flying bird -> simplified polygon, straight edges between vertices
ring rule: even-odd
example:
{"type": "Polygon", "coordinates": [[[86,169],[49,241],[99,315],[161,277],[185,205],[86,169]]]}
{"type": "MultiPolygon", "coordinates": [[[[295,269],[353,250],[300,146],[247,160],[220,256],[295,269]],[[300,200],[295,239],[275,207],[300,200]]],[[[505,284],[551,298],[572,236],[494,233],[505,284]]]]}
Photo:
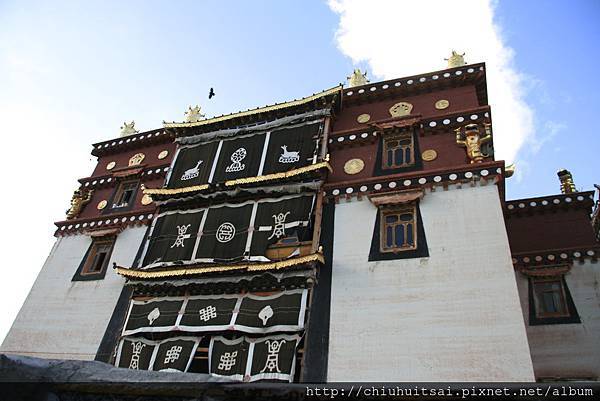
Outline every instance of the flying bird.
{"type": "Polygon", "coordinates": [[[215,96],[215,93],[213,88],[211,87],[210,89],[208,98],[210,99],[215,96]]]}

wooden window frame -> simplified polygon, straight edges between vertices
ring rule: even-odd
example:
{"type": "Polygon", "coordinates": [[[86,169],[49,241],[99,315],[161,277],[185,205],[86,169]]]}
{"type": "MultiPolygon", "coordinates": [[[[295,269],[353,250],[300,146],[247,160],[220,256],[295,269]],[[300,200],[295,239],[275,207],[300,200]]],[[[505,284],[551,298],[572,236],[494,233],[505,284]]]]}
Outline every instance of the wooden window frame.
{"type": "MultiPolygon", "coordinates": [[[[413,133],[409,132],[403,132],[401,133],[391,133],[383,136],[382,143],[382,156],[381,160],[382,166],[382,170],[391,170],[413,166],[415,165],[415,142],[414,138],[413,133]],[[394,141],[401,141],[409,138],[410,142],[409,150],[410,148],[410,163],[395,164],[393,159],[391,165],[388,165],[388,146],[389,142],[394,141]]],[[[399,145],[393,149],[395,149],[398,151],[405,148],[399,145]]]]}
{"type": "Polygon", "coordinates": [[[533,278],[531,283],[532,287],[533,300],[536,318],[540,319],[572,317],[569,306],[562,276],[558,276],[556,277],[539,277],[533,278]],[[562,311],[556,312],[543,312],[541,306],[542,299],[537,295],[547,291],[538,291],[537,285],[546,283],[558,283],[560,287],[560,299],[562,308],[562,311]]]}
{"type": "MultiPolygon", "coordinates": [[[[402,205],[384,206],[380,207],[380,252],[385,253],[400,253],[400,252],[416,250],[418,246],[417,228],[418,224],[418,215],[416,209],[416,205],[413,203],[406,205],[402,205]],[[386,229],[388,225],[385,220],[386,216],[393,214],[399,215],[405,213],[411,213],[413,217],[412,222],[412,231],[413,245],[400,247],[395,246],[391,247],[387,247],[387,231],[386,229]]],[[[405,225],[399,222],[393,226],[400,224],[405,225]]]]}
{"type": "Polygon", "coordinates": [[[120,209],[125,208],[131,206],[135,202],[135,198],[137,194],[137,188],[139,181],[137,180],[129,180],[120,182],[115,192],[111,209],[120,209]],[[131,185],[133,186],[132,191],[133,189],[132,197],[128,203],[124,204],[120,203],[115,203],[122,197],[125,192],[127,187],[131,185]]]}
{"type": "Polygon", "coordinates": [[[100,239],[94,239],[88,253],[87,254],[80,273],[81,276],[90,276],[103,274],[105,272],[110,260],[114,246],[115,238],[104,238],[100,239]],[[96,270],[92,270],[93,265],[94,266],[99,249],[104,246],[108,246],[108,250],[106,251],[106,255],[101,264],[100,269],[96,270]]]}

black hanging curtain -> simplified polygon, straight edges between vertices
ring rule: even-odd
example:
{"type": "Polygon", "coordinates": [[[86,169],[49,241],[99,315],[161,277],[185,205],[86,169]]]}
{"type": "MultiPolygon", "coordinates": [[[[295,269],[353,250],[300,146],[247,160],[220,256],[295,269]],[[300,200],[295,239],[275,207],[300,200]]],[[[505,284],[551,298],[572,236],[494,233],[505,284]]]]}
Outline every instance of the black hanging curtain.
{"type": "Polygon", "coordinates": [[[184,301],[180,298],[162,299],[147,301],[140,301],[132,300],[130,306],[129,312],[123,334],[127,335],[142,332],[160,332],[171,331],[176,324],[184,301]]]}
{"type": "Polygon", "coordinates": [[[193,255],[193,251],[196,240],[199,227],[204,211],[199,211],[186,213],[180,212],[165,215],[158,217],[154,226],[148,246],[147,252],[144,258],[144,265],[161,262],[167,262],[181,260],[190,260],[193,255]]]}
{"type": "Polygon", "coordinates": [[[117,356],[115,364],[118,367],[140,370],[171,371],[175,371],[186,372],[191,364],[201,338],[197,337],[177,337],[159,341],[152,341],[142,338],[126,337],[122,339],[117,351],[117,356]]]}
{"type": "Polygon", "coordinates": [[[209,209],[197,252],[195,256],[196,259],[209,259],[217,261],[237,261],[244,257],[253,204],[252,203],[237,207],[229,206],[224,206],[209,209]]]}
{"type": "Polygon", "coordinates": [[[173,331],[196,332],[232,331],[261,334],[279,331],[293,332],[302,330],[304,325],[308,290],[304,289],[285,291],[269,296],[259,296],[250,294],[240,295],[163,297],[144,301],[132,300],[122,335],[130,335],[138,333],[167,332],[173,331]]]}
{"type": "Polygon", "coordinates": [[[291,170],[311,164],[317,148],[317,142],[314,137],[318,135],[321,125],[319,120],[311,124],[290,128],[285,128],[271,132],[262,175],[283,172],[291,170]]]}
{"type": "Polygon", "coordinates": [[[265,138],[265,133],[231,140],[223,140],[218,162],[216,166],[213,182],[222,182],[240,178],[257,176],[259,171],[263,150],[265,138]]]}
{"type": "Polygon", "coordinates": [[[296,357],[296,349],[301,336],[295,335],[276,335],[262,338],[252,339],[245,337],[241,337],[234,340],[229,340],[223,337],[212,337],[209,349],[209,373],[215,375],[238,381],[275,380],[292,382],[294,377],[296,357]]]}
{"type": "Polygon", "coordinates": [[[205,184],[208,182],[209,177],[218,145],[217,141],[196,146],[180,148],[169,179],[168,188],[179,188],[205,184]]]}
{"type": "Polygon", "coordinates": [[[257,211],[255,221],[250,254],[253,256],[264,256],[268,247],[273,244],[278,243],[296,244],[299,242],[311,239],[313,233],[309,229],[314,198],[313,194],[274,202],[267,201],[258,203],[257,211]]]}

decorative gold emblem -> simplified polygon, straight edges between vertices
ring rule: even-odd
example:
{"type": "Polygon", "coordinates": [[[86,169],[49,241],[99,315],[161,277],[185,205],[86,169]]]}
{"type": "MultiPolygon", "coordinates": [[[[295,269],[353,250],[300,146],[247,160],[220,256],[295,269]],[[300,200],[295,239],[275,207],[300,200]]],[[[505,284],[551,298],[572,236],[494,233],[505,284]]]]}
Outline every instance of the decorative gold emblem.
{"type": "Polygon", "coordinates": [[[169,154],[168,150],[164,150],[159,153],[158,158],[160,160],[165,159],[168,155],[169,154]]]}
{"type": "Polygon", "coordinates": [[[120,136],[121,134],[121,137],[127,136],[135,134],[139,132],[135,128],[135,121],[131,121],[131,123],[124,122],[124,126],[120,127],[121,131],[120,136]]]}
{"type": "Polygon", "coordinates": [[[152,203],[153,201],[152,197],[150,195],[146,194],[144,194],[141,200],[142,205],[148,205],[152,203]]]}
{"type": "Polygon", "coordinates": [[[563,168],[557,172],[557,177],[558,175],[561,185],[561,192],[564,194],[577,192],[573,179],[571,172],[563,168]]]}
{"type": "Polygon", "coordinates": [[[347,174],[352,175],[360,173],[364,168],[364,161],[358,158],[354,158],[349,160],[344,164],[344,172],[347,174]]]}
{"type": "Polygon", "coordinates": [[[413,104],[406,102],[401,102],[394,104],[389,110],[389,112],[392,117],[398,117],[405,116],[410,114],[413,108],[413,104]]]}
{"type": "Polygon", "coordinates": [[[423,152],[422,153],[422,159],[425,161],[432,161],[436,159],[437,157],[437,153],[435,150],[431,149],[428,149],[423,152]]]}
{"type": "Polygon", "coordinates": [[[100,201],[97,205],[97,209],[100,210],[104,209],[107,205],[107,200],[104,200],[100,201]]]}
{"type": "Polygon", "coordinates": [[[448,63],[448,68],[450,68],[459,67],[467,64],[464,59],[464,57],[465,53],[461,54],[457,53],[456,51],[452,50],[451,55],[449,58],[445,59],[448,63]]]}
{"type": "Polygon", "coordinates": [[[456,135],[456,143],[466,148],[467,155],[471,161],[471,163],[481,163],[485,157],[489,157],[489,156],[481,152],[481,145],[488,142],[492,139],[490,124],[485,124],[485,134],[482,138],[478,124],[469,124],[462,128],[455,129],[456,135]],[[464,127],[464,135],[462,132],[464,127]]]}
{"type": "Polygon", "coordinates": [[[370,115],[365,113],[366,114],[362,114],[357,117],[357,122],[360,123],[366,123],[370,120],[371,116],[370,115]]]}
{"type": "Polygon", "coordinates": [[[205,116],[205,115],[201,113],[201,107],[197,105],[196,106],[192,108],[191,106],[188,107],[188,111],[184,113],[186,117],[185,119],[186,123],[194,123],[202,120],[205,116]]]}
{"type": "Polygon", "coordinates": [[[111,170],[116,166],[116,162],[114,161],[112,161],[108,163],[106,167],[106,170],[111,170]]]}
{"type": "Polygon", "coordinates": [[[505,171],[504,174],[505,178],[509,178],[513,176],[516,170],[516,166],[514,163],[505,167],[505,171]]]}
{"type": "Polygon", "coordinates": [[[438,100],[435,104],[435,108],[439,110],[445,109],[449,107],[449,101],[445,99],[440,99],[442,100],[438,100]]]}
{"type": "Polygon", "coordinates": [[[145,154],[143,153],[138,153],[134,155],[129,159],[128,166],[135,166],[141,164],[145,157],[145,154]]]}
{"type": "Polygon", "coordinates": [[[366,84],[370,82],[367,78],[367,71],[363,74],[360,69],[354,69],[353,73],[349,76],[347,77],[348,83],[348,88],[365,85],[366,84]]]}
{"type": "Polygon", "coordinates": [[[78,189],[74,192],[72,196],[70,208],[66,211],[66,215],[67,219],[72,219],[76,217],[80,213],[83,208],[91,199],[93,191],[89,190],[78,189]]]}

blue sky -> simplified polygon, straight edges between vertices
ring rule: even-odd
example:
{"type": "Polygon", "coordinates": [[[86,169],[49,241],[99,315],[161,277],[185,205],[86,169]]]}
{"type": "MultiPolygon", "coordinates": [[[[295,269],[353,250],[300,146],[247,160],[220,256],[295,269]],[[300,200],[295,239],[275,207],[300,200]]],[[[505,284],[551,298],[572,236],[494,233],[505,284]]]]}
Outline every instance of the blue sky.
{"type": "Polygon", "coordinates": [[[12,231],[1,234],[5,261],[0,272],[0,301],[8,307],[0,320],[0,341],[8,329],[52,245],[53,221],[62,219],[77,179],[89,175],[94,166],[90,143],[116,137],[123,122],[134,119],[139,130],[160,128],[162,120],[181,120],[188,105],[200,104],[208,117],[305,96],[341,83],[355,66],[368,69],[372,81],[441,69],[451,48],[466,52],[467,62],[488,62],[489,99],[493,110],[495,142],[507,158],[516,160],[518,175],[507,182],[508,199],[558,193],[557,170],[563,166],[572,170],[577,187],[589,191],[598,180],[594,166],[598,145],[595,123],[600,99],[597,72],[600,37],[600,2],[594,1],[453,1],[302,1],[227,2],[223,1],[0,1],[0,117],[3,122],[4,156],[0,159],[5,189],[19,195],[16,209],[14,196],[3,196],[1,208],[18,212],[9,214],[4,222],[12,231]],[[218,95],[208,103],[206,98],[211,86],[218,95]]]}

